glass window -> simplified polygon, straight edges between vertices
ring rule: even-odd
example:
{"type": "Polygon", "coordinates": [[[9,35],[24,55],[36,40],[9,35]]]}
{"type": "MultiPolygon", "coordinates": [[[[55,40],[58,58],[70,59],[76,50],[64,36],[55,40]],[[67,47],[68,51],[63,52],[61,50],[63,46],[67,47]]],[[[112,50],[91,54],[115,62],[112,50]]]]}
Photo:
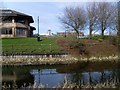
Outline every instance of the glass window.
{"type": "Polygon", "coordinates": [[[17,23],[20,23],[25,24],[25,20],[17,20],[17,23]]]}
{"type": "Polygon", "coordinates": [[[23,35],[24,37],[25,33],[25,29],[21,29],[17,28],[16,31],[16,35],[23,35]]]}
{"type": "Polygon", "coordinates": [[[9,29],[5,28],[1,30],[1,34],[12,34],[12,29],[9,29]]]}

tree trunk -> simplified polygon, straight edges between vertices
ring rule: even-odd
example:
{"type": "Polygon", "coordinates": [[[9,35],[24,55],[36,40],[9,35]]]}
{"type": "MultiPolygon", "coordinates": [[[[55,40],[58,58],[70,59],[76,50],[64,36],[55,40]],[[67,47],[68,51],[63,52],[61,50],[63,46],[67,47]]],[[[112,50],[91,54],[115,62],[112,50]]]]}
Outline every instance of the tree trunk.
{"type": "Polygon", "coordinates": [[[89,28],[90,32],[89,30],[89,39],[93,38],[92,37],[93,25],[92,23],[94,22],[90,21],[89,26],[90,24],[89,28]]]}
{"type": "Polygon", "coordinates": [[[92,33],[93,29],[90,27],[89,35],[89,39],[93,38],[92,37],[92,33]]]}
{"type": "Polygon", "coordinates": [[[101,36],[104,37],[104,30],[102,30],[101,36]]]}
{"type": "Polygon", "coordinates": [[[77,36],[79,39],[79,33],[78,31],[77,36]]]}
{"type": "Polygon", "coordinates": [[[102,21],[101,28],[101,34],[103,40],[104,38],[104,31],[105,31],[103,26],[103,22],[102,21]]]}
{"type": "Polygon", "coordinates": [[[79,33],[78,29],[75,29],[77,36],[75,37],[79,38],[79,33]]]}

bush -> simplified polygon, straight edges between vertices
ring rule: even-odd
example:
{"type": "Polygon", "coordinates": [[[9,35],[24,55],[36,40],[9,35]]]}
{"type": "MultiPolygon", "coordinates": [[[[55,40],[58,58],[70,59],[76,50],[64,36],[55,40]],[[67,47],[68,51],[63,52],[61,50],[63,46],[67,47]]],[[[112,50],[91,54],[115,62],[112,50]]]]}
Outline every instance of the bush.
{"type": "Polygon", "coordinates": [[[80,54],[83,55],[88,55],[88,52],[84,43],[78,42],[70,45],[71,49],[74,48],[74,49],[78,49],[80,54]]]}
{"type": "Polygon", "coordinates": [[[104,36],[104,37],[100,35],[96,35],[91,38],[94,40],[103,39],[104,40],[108,40],[109,36],[107,35],[104,36]]]}
{"type": "Polygon", "coordinates": [[[114,36],[113,38],[112,36],[110,41],[113,45],[117,45],[118,43],[118,38],[114,36]]]}
{"type": "Polygon", "coordinates": [[[70,47],[73,48],[82,48],[86,45],[80,42],[76,42],[78,43],[74,43],[70,44],[70,47]]]}
{"type": "Polygon", "coordinates": [[[98,41],[101,42],[104,40],[100,38],[99,37],[98,41]]]}

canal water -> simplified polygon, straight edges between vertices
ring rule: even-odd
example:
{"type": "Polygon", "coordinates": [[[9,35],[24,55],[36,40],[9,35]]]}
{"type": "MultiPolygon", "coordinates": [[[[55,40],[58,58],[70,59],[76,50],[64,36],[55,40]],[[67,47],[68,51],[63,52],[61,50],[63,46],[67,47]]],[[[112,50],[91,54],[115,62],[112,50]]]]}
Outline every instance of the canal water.
{"type": "Polygon", "coordinates": [[[65,80],[71,81],[70,82],[78,84],[78,85],[82,83],[83,84],[97,84],[101,83],[110,82],[114,80],[114,82],[116,82],[120,84],[120,63],[112,62],[78,62],[80,63],[76,63],[67,65],[46,65],[28,66],[3,66],[2,69],[2,76],[3,74],[2,80],[3,84],[5,83],[12,86],[15,84],[17,84],[18,87],[22,87],[20,86],[24,85],[28,86],[29,85],[34,85],[38,86],[41,84],[45,86],[46,87],[54,87],[62,84],[66,81],[65,80]]]}

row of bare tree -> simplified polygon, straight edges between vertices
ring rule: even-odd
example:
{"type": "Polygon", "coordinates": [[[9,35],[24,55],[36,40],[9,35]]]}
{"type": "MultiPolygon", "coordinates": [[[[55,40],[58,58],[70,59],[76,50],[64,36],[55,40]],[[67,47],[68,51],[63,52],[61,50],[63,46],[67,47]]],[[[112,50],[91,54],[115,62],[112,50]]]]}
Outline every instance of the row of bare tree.
{"type": "Polygon", "coordinates": [[[104,36],[104,34],[106,30],[110,30],[118,32],[118,3],[114,2],[90,2],[86,4],[85,3],[85,8],[83,7],[78,6],[72,7],[74,6],[65,7],[64,10],[63,15],[60,17],[59,18],[61,22],[64,26],[66,28],[70,30],[72,30],[76,31],[76,32],[79,37],[79,33],[82,29],[83,30],[89,29],[89,38],[91,38],[93,33],[97,32],[101,32],[101,36],[105,37],[104,36]]]}

